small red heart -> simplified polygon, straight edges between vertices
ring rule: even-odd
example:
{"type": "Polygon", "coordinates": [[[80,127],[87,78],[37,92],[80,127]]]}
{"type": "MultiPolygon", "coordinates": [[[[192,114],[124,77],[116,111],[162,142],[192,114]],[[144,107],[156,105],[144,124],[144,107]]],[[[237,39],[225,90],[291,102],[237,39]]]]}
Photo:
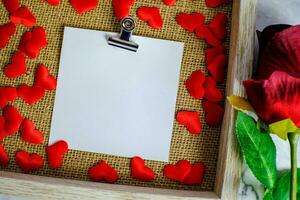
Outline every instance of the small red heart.
{"type": "Polygon", "coordinates": [[[91,10],[97,7],[98,3],[98,0],[70,0],[70,3],[72,6],[77,12],[77,13],[82,14],[91,10]]]}
{"type": "Polygon", "coordinates": [[[44,88],[46,90],[55,90],[57,83],[57,81],[54,76],[50,75],[48,68],[44,65],[40,65],[36,68],[35,79],[35,84],[33,85],[44,88]]]}
{"type": "MultiPolygon", "coordinates": [[[[9,158],[3,146],[2,145],[1,143],[0,145],[0,166],[7,166],[9,163],[9,158]]],[[[0,128],[1,130],[1,126],[0,128]]]]}
{"type": "Polygon", "coordinates": [[[148,23],[149,26],[155,29],[159,29],[162,28],[163,24],[163,20],[160,14],[160,12],[159,8],[149,7],[140,7],[137,12],[139,19],[143,21],[148,23]]]}
{"type": "Polygon", "coordinates": [[[21,136],[22,140],[33,144],[41,144],[44,140],[44,136],[40,131],[36,129],[34,124],[31,120],[27,119],[24,119],[20,126],[21,136]]]}
{"type": "Polygon", "coordinates": [[[28,8],[29,7],[24,6],[19,8],[13,12],[11,13],[10,18],[11,22],[12,22],[17,25],[18,24],[22,24],[26,27],[31,28],[36,24],[36,19],[35,17],[28,8]]]}
{"type": "Polygon", "coordinates": [[[228,0],[205,0],[208,7],[213,7],[214,8],[220,6],[221,4],[228,3],[228,0]]]}
{"type": "Polygon", "coordinates": [[[19,2],[19,0],[2,0],[2,1],[4,5],[4,6],[9,13],[11,13],[18,9],[20,7],[19,2]]]}
{"type": "Polygon", "coordinates": [[[218,55],[223,54],[225,55],[226,51],[225,47],[222,43],[221,45],[215,47],[209,48],[208,47],[205,51],[206,64],[209,65],[213,62],[218,55]]]}
{"type": "Polygon", "coordinates": [[[8,102],[16,100],[18,97],[17,91],[16,88],[10,87],[0,87],[0,109],[3,109],[8,103],[8,102]]]}
{"type": "Polygon", "coordinates": [[[130,7],[134,4],[135,0],[112,0],[112,3],[115,15],[117,18],[122,19],[129,15],[130,11],[130,7]]]}
{"type": "Polygon", "coordinates": [[[48,3],[49,4],[53,6],[57,6],[60,5],[60,0],[46,0],[48,3]]]}
{"type": "Polygon", "coordinates": [[[10,133],[9,135],[5,129],[5,120],[3,116],[0,116],[0,140],[1,140],[6,137],[10,135],[10,133]]]}
{"type": "Polygon", "coordinates": [[[15,107],[11,106],[8,106],[3,109],[3,115],[5,123],[4,126],[5,131],[10,135],[16,133],[18,130],[20,126],[22,121],[23,121],[23,118],[19,112],[15,107]]]}
{"type": "Polygon", "coordinates": [[[37,86],[33,86],[31,87],[26,84],[23,84],[19,86],[17,90],[18,94],[19,98],[20,97],[29,104],[32,105],[36,103],[38,101],[43,98],[45,93],[45,89],[37,86]]]}
{"type": "Polygon", "coordinates": [[[207,43],[212,46],[217,46],[221,44],[221,40],[220,40],[217,38],[209,27],[205,25],[201,25],[197,27],[195,31],[196,36],[199,38],[206,40],[207,43]]]}
{"type": "Polygon", "coordinates": [[[220,54],[209,64],[207,68],[211,75],[214,80],[218,83],[222,83],[224,81],[225,71],[225,66],[227,62],[227,58],[226,57],[224,54],[220,54]]]}
{"type": "Polygon", "coordinates": [[[185,85],[189,93],[196,99],[201,99],[204,95],[204,89],[203,85],[205,81],[205,74],[204,74],[199,70],[195,71],[194,71],[189,78],[185,83],[185,85]]]}
{"type": "Polygon", "coordinates": [[[28,152],[24,151],[17,151],[15,159],[16,160],[16,164],[19,165],[19,166],[24,173],[28,173],[38,169],[42,167],[43,167],[44,162],[42,158],[42,157],[37,154],[29,154],[28,152]]]}
{"type": "Polygon", "coordinates": [[[221,101],[223,97],[222,93],[218,89],[216,83],[212,78],[208,76],[206,79],[204,86],[205,90],[204,98],[209,101],[214,102],[216,103],[221,101]]]}
{"type": "Polygon", "coordinates": [[[16,25],[10,22],[9,23],[1,25],[0,28],[0,49],[5,48],[7,45],[12,35],[14,35],[14,34],[16,30],[16,25]]]}
{"type": "Polygon", "coordinates": [[[135,179],[141,180],[144,181],[152,181],[155,179],[155,175],[154,171],[150,168],[146,166],[145,161],[140,157],[136,157],[138,156],[131,158],[131,176],[135,179]]]}
{"type": "Polygon", "coordinates": [[[163,3],[168,6],[171,6],[175,4],[176,2],[176,0],[163,0],[163,3]]]}
{"type": "Polygon", "coordinates": [[[181,111],[177,113],[176,118],[177,122],[182,125],[184,125],[190,133],[195,134],[199,134],[201,133],[202,125],[200,120],[199,113],[197,112],[183,111],[181,111]]]}
{"type": "Polygon", "coordinates": [[[47,147],[46,148],[48,158],[48,162],[50,166],[52,169],[56,169],[60,167],[62,163],[64,154],[66,154],[68,150],[68,145],[66,141],[61,140],[47,147]]]}
{"type": "Polygon", "coordinates": [[[32,32],[25,32],[22,37],[21,40],[19,47],[19,51],[20,50],[26,55],[30,58],[33,59],[37,57],[40,53],[41,49],[47,46],[48,44],[47,39],[46,32],[44,28],[40,26],[39,26],[35,28],[34,28],[32,32]]]}
{"type": "Polygon", "coordinates": [[[195,163],[192,167],[190,173],[184,178],[183,183],[189,185],[200,185],[203,181],[205,173],[205,164],[203,163],[195,163]]]}
{"type": "Polygon", "coordinates": [[[228,21],[226,14],[222,13],[220,13],[216,15],[210,23],[209,26],[210,28],[218,39],[222,40],[226,37],[226,33],[227,19],[228,21]]]}
{"type": "Polygon", "coordinates": [[[5,67],[4,71],[4,75],[9,78],[15,78],[23,74],[25,74],[27,73],[26,64],[26,59],[23,53],[19,51],[13,55],[11,64],[9,64],[5,67]]]}
{"type": "Polygon", "coordinates": [[[114,168],[109,165],[104,161],[101,162],[93,166],[89,169],[88,174],[91,180],[96,182],[103,181],[110,183],[114,183],[115,182],[118,180],[118,173],[114,168]]]}
{"type": "Polygon", "coordinates": [[[189,161],[185,160],[179,160],[176,165],[168,164],[164,167],[163,172],[164,176],[170,179],[175,180],[181,182],[186,178],[191,171],[192,167],[189,161]]]}
{"type": "Polygon", "coordinates": [[[203,24],[205,20],[205,16],[203,14],[199,13],[194,13],[190,14],[186,13],[180,13],[176,18],[177,23],[183,28],[189,31],[190,32],[194,32],[195,30],[198,26],[203,24]]]}
{"type": "Polygon", "coordinates": [[[222,121],[224,112],[224,108],[217,104],[212,102],[207,101],[203,101],[205,102],[202,102],[202,107],[206,114],[205,120],[207,125],[211,126],[215,126],[219,124],[222,121]]]}

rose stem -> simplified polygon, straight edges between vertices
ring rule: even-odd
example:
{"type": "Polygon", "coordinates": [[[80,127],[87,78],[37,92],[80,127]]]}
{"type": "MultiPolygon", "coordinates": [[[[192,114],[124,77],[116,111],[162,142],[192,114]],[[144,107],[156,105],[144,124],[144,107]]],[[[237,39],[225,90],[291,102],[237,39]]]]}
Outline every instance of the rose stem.
{"type": "Polygon", "coordinates": [[[291,165],[291,169],[290,186],[290,200],[297,200],[297,146],[299,139],[300,135],[296,132],[297,133],[288,133],[288,138],[290,145],[291,165]]]}

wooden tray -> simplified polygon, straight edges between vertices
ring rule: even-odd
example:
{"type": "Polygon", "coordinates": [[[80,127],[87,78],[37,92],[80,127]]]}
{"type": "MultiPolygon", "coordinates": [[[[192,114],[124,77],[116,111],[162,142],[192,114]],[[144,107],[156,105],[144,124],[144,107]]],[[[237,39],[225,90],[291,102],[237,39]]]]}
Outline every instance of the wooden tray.
{"type": "MultiPolygon", "coordinates": [[[[232,200],[236,199],[239,182],[241,160],[233,132],[234,128],[235,113],[232,108],[227,104],[223,122],[220,143],[219,154],[214,192],[184,191],[132,186],[116,185],[69,180],[58,178],[53,178],[31,175],[20,174],[11,172],[0,172],[0,193],[12,195],[18,195],[36,199],[181,199],[185,198],[202,199],[227,199],[232,200]]],[[[226,95],[244,95],[243,87],[240,82],[250,77],[252,65],[255,28],[255,12],[256,0],[233,0],[233,4],[229,64],[227,82],[226,95]]]]}

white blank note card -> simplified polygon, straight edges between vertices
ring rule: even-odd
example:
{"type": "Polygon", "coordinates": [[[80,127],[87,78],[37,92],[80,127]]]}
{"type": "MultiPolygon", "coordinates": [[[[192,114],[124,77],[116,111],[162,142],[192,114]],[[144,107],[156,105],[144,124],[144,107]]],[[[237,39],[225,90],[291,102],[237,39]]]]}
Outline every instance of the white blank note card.
{"type": "Polygon", "coordinates": [[[133,40],[140,45],[138,52],[133,52],[116,47],[108,45],[107,36],[117,34],[106,32],[66,27],[64,33],[55,102],[50,135],[50,143],[63,139],[67,141],[70,149],[127,157],[140,156],[148,160],[168,161],[172,132],[179,78],[184,44],[178,42],[142,37],[134,36],[133,40]]]}

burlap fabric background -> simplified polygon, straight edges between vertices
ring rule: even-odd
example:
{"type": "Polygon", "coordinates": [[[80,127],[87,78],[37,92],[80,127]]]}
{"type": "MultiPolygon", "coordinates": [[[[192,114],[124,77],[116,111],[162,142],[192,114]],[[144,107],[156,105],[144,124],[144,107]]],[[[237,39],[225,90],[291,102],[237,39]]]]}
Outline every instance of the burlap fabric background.
{"type": "MultiPolygon", "coordinates": [[[[65,157],[62,167],[57,170],[51,170],[47,164],[44,146],[48,144],[49,133],[55,92],[47,92],[45,97],[32,107],[20,99],[12,103],[23,116],[32,119],[36,125],[46,136],[45,142],[41,145],[33,145],[23,142],[20,137],[19,133],[4,139],[3,144],[10,157],[10,162],[9,166],[0,170],[20,172],[19,167],[15,165],[14,157],[17,150],[24,150],[42,155],[45,160],[45,164],[43,168],[34,172],[33,174],[45,176],[50,176],[80,180],[89,180],[87,174],[88,168],[98,161],[105,160],[119,171],[120,178],[116,184],[121,184],[152,187],[191,190],[212,191],[214,186],[219,142],[220,127],[209,127],[205,125],[204,116],[201,106],[201,101],[193,99],[188,93],[183,83],[194,70],[200,69],[206,73],[204,51],[207,46],[204,41],[196,38],[194,34],[183,29],[175,22],[175,16],[182,12],[202,12],[206,17],[208,23],[217,12],[226,12],[231,19],[231,4],[222,6],[217,9],[207,8],[204,0],[178,0],[175,6],[169,7],[164,5],[161,0],[137,0],[131,10],[131,15],[136,17],[136,9],[142,6],[153,6],[161,8],[161,13],[164,19],[164,27],[160,30],[152,29],[142,21],[137,20],[138,26],[135,34],[149,37],[160,38],[185,42],[184,58],[182,64],[180,82],[176,107],[177,111],[184,109],[195,111],[201,111],[201,120],[203,124],[203,130],[200,136],[191,135],[185,128],[174,121],[173,134],[170,155],[170,163],[175,163],[181,159],[187,159],[193,163],[200,161],[206,162],[207,168],[204,183],[200,186],[186,186],[165,178],[162,173],[165,162],[146,161],[147,165],[155,170],[157,177],[154,182],[146,183],[132,179],[130,175],[130,159],[128,158],[71,150],[65,157]]],[[[110,0],[100,0],[99,6],[94,10],[83,15],[78,15],[66,0],[62,0],[62,4],[58,7],[53,7],[40,0],[21,0],[21,5],[27,5],[38,19],[37,25],[43,26],[46,30],[49,44],[47,48],[43,49],[40,56],[34,60],[27,60],[28,73],[16,79],[10,80],[3,75],[3,68],[10,62],[11,56],[17,49],[21,36],[27,29],[19,25],[15,34],[9,44],[5,49],[0,50],[0,86],[17,86],[22,83],[33,84],[35,68],[38,64],[42,63],[49,67],[52,74],[57,75],[59,67],[59,62],[64,26],[68,26],[107,31],[119,31],[118,21],[114,15],[110,0]]],[[[8,14],[0,0],[0,25],[9,21],[8,14]]],[[[225,43],[228,49],[228,37],[225,43]]],[[[219,86],[224,92],[224,85],[219,86]]]]}

